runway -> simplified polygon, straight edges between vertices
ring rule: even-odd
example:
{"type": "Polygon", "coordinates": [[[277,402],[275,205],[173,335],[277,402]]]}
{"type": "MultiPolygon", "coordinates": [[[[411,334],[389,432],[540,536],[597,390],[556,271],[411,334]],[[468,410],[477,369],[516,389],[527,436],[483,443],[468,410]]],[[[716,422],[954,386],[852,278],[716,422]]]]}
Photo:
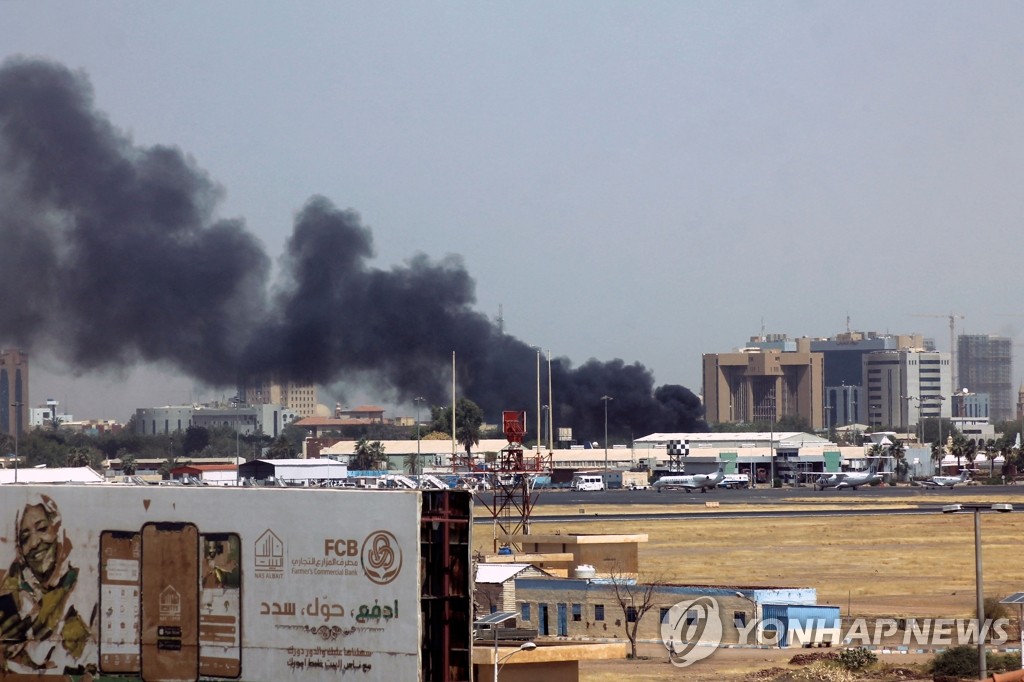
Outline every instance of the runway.
{"type": "MultiPolygon", "coordinates": [[[[994,496],[1017,498],[1024,512],[1024,486],[998,486],[972,485],[933,489],[910,485],[892,486],[887,485],[843,490],[830,489],[818,491],[811,487],[733,490],[719,489],[705,493],[676,490],[657,492],[653,490],[612,490],[583,492],[570,490],[539,490],[533,516],[534,521],[568,521],[599,517],[603,520],[752,518],[864,515],[895,515],[940,513],[944,505],[960,502],[974,502],[994,496]],[[575,513],[552,515],[544,507],[565,506],[582,510],[575,513]],[[807,509],[807,504],[821,504],[823,509],[807,509]],[[834,505],[849,502],[851,507],[836,509],[834,505]],[[717,502],[720,506],[709,510],[707,502],[717,502]]],[[[493,498],[490,492],[478,494],[478,504],[490,505],[493,498]]],[[[478,518],[477,523],[490,522],[489,518],[478,518]]]]}

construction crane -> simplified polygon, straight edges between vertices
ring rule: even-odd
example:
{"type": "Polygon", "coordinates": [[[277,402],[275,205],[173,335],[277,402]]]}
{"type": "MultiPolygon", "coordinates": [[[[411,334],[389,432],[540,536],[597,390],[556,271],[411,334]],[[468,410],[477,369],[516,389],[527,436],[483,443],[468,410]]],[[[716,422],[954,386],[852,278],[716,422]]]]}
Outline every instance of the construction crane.
{"type": "Polygon", "coordinates": [[[919,317],[948,318],[950,331],[950,372],[952,385],[951,390],[958,390],[958,378],[955,369],[956,365],[955,328],[957,318],[961,320],[966,318],[963,314],[950,313],[948,314],[912,314],[912,316],[919,317]]]}

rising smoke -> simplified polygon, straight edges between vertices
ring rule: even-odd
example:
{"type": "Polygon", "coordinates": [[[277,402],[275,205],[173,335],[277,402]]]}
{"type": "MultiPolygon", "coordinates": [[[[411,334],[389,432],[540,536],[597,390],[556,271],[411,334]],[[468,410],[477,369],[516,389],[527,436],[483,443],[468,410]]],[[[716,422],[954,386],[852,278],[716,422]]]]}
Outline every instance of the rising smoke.
{"type": "MultiPolygon", "coordinates": [[[[323,384],[370,376],[399,402],[423,395],[432,405],[447,402],[451,352],[457,352],[459,393],[481,405],[488,421],[497,422],[503,409],[536,409],[535,349],[503,333],[473,307],[475,283],[457,257],[435,262],[420,254],[390,271],[371,267],[373,237],[354,211],[337,209],[326,197],[313,196],[300,211],[282,257],[280,281],[270,289],[270,259],[242,222],[214,217],[222,193],[216,183],[175,147],[139,147],[95,109],[88,79],[52,62],[15,58],[0,64],[0,291],[19,293],[0,297],[0,342],[57,355],[81,371],[96,371],[143,362],[165,362],[212,386],[234,386],[240,376],[267,374],[323,384]]],[[[612,434],[705,430],[698,399],[684,386],[653,386],[653,374],[642,365],[590,360],[575,370],[565,357],[552,360],[556,426],[572,426],[577,437],[596,439],[604,426],[602,395],[614,396],[607,423],[612,434]]]]}

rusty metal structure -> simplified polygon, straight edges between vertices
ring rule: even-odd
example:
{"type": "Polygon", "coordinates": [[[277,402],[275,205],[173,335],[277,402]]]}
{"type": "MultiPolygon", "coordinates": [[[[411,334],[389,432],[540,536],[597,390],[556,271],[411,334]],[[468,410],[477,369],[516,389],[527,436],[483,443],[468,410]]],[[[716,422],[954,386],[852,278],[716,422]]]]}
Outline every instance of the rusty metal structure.
{"type": "MultiPolygon", "coordinates": [[[[493,490],[490,498],[477,494],[477,500],[492,513],[494,532],[494,551],[498,550],[499,536],[529,534],[530,516],[540,494],[533,490],[536,476],[551,472],[552,458],[551,453],[544,455],[539,452],[526,454],[522,445],[526,427],[526,411],[504,411],[503,416],[503,429],[508,445],[500,451],[490,470],[489,481],[493,490]]],[[[513,547],[516,552],[521,548],[513,547]]]]}

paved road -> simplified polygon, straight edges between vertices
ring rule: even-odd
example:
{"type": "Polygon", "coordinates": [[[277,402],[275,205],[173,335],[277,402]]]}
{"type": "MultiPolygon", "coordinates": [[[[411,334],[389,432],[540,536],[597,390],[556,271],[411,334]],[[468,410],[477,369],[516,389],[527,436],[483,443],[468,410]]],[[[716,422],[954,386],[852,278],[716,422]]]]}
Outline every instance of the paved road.
{"type": "Polygon", "coordinates": [[[853,490],[841,490],[831,489],[817,491],[810,487],[772,489],[763,487],[746,490],[727,490],[721,489],[704,493],[675,490],[656,492],[652,490],[614,490],[583,492],[568,490],[542,490],[537,505],[576,505],[627,504],[644,505],[689,504],[704,506],[704,502],[716,500],[722,503],[757,504],[778,504],[791,500],[805,498],[809,501],[840,501],[853,498],[861,502],[865,500],[877,500],[884,503],[891,502],[896,498],[920,500],[922,504],[938,504],[950,499],[969,501],[983,495],[998,494],[1019,494],[1024,504],[1024,486],[990,486],[974,485],[951,488],[933,489],[905,486],[864,487],[853,490]]]}

